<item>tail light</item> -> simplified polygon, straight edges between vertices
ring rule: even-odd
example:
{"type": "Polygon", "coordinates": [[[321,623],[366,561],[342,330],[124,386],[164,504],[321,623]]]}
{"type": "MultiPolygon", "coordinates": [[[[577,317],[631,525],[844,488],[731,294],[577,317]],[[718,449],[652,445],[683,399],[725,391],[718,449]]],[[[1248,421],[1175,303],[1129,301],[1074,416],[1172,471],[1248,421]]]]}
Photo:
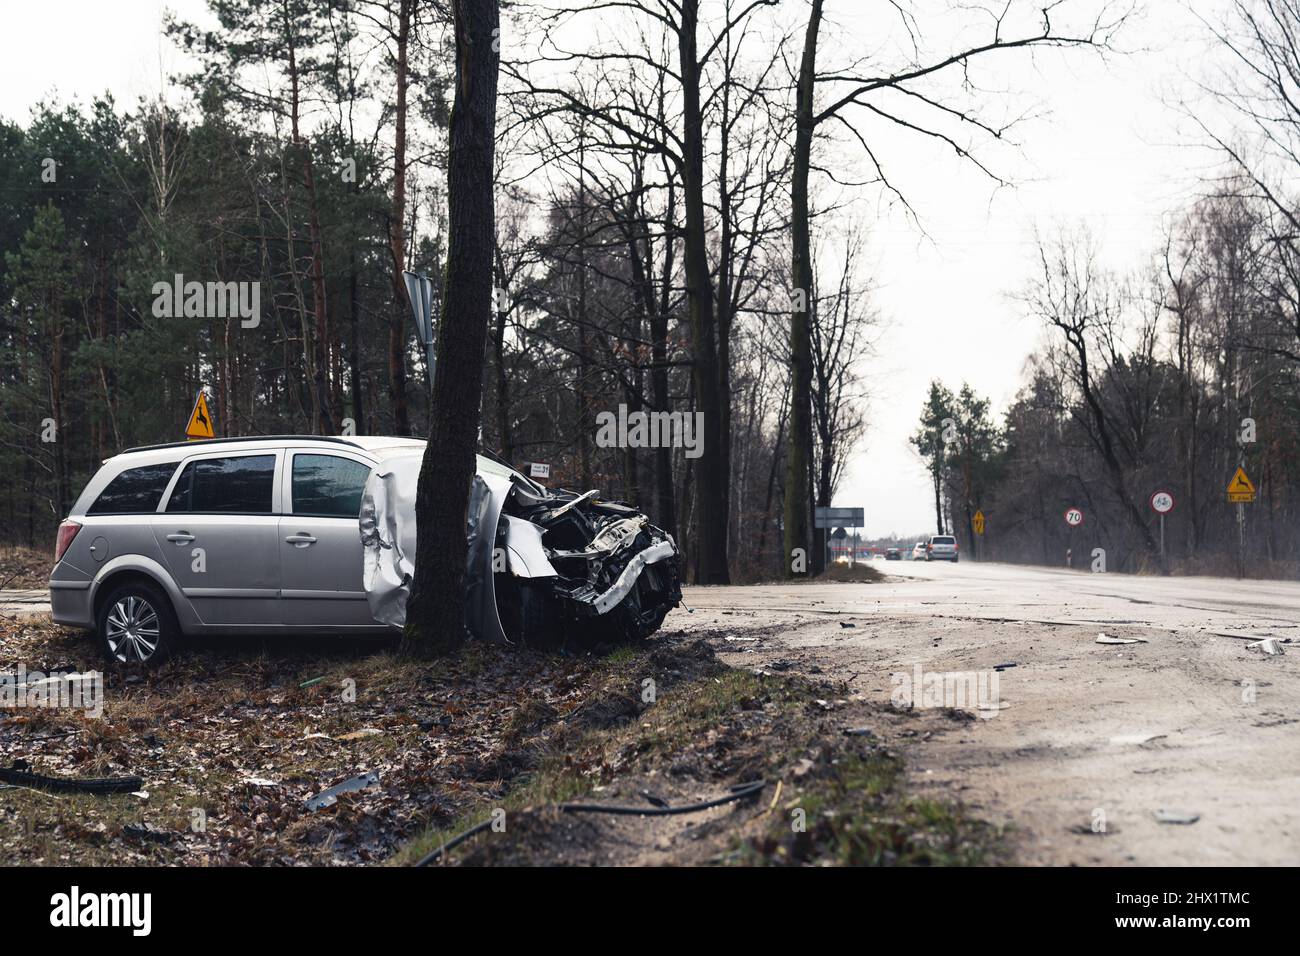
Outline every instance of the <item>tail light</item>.
{"type": "Polygon", "coordinates": [[[60,524],[58,531],[55,552],[55,562],[60,561],[82,527],[80,523],[70,520],[66,520],[60,524]]]}

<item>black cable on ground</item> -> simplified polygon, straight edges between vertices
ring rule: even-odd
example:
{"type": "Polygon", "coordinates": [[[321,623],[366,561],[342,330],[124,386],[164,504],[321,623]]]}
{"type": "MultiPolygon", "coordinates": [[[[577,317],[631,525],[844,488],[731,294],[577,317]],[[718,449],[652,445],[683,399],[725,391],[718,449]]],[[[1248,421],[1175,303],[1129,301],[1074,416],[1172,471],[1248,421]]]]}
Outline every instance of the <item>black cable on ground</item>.
{"type": "Polygon", "coordinates": [[[0,781],[17,787],[41,790],[56,793],[80,793],[103,794],[131,793],[141,790],[143,786],[143,778],[136,776],[109,778],[76,778],[54,777],[27,771],[16,765],[10,768],[0,768],[0,781]]]}
{"type": "MultiPolygon", "coordinates": [[[[564,803],[556,805],[554,809],[560,812],[642,816],[671,816],[698,812],[757,795],[766,785],[764,779],[731,786],[729,795],[714,799],[676,807],[646,807],[576,803],[564,803]]],[[[492,820],[488,819],[461,833],[420,859],[414,866],[422,868],[436,861],[448,851],[465,842],[474,836],[490,828],[492,820]]]]}

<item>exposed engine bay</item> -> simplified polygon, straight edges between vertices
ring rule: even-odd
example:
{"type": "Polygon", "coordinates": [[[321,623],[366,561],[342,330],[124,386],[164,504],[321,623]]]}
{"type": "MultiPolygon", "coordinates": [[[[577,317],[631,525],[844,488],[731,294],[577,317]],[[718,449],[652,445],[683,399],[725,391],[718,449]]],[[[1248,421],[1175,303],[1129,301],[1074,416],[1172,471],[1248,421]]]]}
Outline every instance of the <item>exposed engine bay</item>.
{"type": "MultiPolygon", "coordinates": [[[[667,612],[681,603],[680,554],[671,536],[649,523],[647,516],[625,503],[600,499],[595,489],[581,494],[564,490],[552,491],[505,466],[480,455],[469,502],[466,627],[480,639],[538,646],[586,645],[643,639],[660,627],[667,612]]],[[[415,551],[415,491],[422,453],[409,451],[388,457],[372,471],[363,496],[360,521],[364,556],[364,583],[374,618],[397,627],[403,626],[415,551]]]]}

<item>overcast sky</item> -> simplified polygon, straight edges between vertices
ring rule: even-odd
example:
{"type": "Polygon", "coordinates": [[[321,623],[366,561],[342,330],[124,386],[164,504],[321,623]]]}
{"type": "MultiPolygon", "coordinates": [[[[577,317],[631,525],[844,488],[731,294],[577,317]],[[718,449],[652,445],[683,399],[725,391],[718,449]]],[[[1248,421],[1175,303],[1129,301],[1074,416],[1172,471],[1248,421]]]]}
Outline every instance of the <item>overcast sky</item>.
{"type": "MultiPolygon", "coordinates": [[[[1152,0],[1121,38],[1127,52],[1103,61],[1086,53],[1001,57],[996,78],[1006,88],[1029,92],[1047,114],[1017,129],[1024,155],[999,154],[997,171],[1017,181],[1015,188],[995,191],[976,171],[918,139],[884,132],[882,154],[921,220],[926,236],[898,210],[864,198],[856,212],[871,225],[871,273],[879,285],[877,304],[889,327],[866,371],[871,383],[870,434],[856,452],[835,504],[864,506],[868,535],[933,531],[932,499],[924,470],[909,444],[930,379],[940,378],[955,391],[965,380],[1003,411],[1023,381],[1023,364],[1042,332],[1013,299],[1032,275],[1034,229],[1085,223],[1102,242],[1107,262],[1120,269],[1137,265],[1159,245],[1163,218],[1193,197],[1208,157],[1188,139],[1170,102],[1183,93],[1206,48],[1203,32],[1185,6],[1173,0],[1152,0]]],[[[188,19],[207,20],[203,0],[45,0],[5,5],[6,28],[0,35],[0,115],[25,122],[34,103],[50,96],[87,101],[108,89],[123,107],[159,90],[161,75],[178,69],[181,59],[158,34],[164,5],[188,19]]],[[[821,59],[827,65],[882,35],[869,17],[888,16],[889,4],[870,0],[826,0],[833,45],[821,59]]],[[[1202,15],[1210,15],[1215,3],[1197,3],[1202,15]]]]}

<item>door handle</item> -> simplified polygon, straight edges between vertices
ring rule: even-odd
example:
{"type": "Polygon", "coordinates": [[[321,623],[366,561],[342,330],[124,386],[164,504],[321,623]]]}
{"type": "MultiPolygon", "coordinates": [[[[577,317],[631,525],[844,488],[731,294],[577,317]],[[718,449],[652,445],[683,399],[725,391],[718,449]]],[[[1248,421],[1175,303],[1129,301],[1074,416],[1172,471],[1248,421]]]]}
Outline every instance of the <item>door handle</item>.
{"type": "Polygon", "coordinates": [[[315,543],[317,539],[304,531],[296,534],[286,537],[286,542],[292,544],[296,547],[303,548],[307,547],[315,543]]]}
{"type": "Polygon", "coordinates": [[[185,531],[175,533],[169,534],[166,536],[168,540],[179,545],[191,543],[195,536],[185,531]]]}

